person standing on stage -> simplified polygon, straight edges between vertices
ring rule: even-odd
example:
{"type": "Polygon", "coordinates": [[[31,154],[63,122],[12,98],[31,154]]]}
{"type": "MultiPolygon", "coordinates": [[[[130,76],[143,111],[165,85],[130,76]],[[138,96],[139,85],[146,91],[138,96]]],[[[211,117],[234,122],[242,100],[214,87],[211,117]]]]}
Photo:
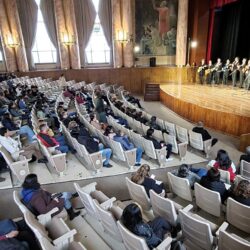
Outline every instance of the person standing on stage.
{"type": "Polygon", "coordinates": [[[236,57],[231,67],[232,74],[231,72],[232,77],[232,81],[233,87],[235,87],[237,83],[237,74],[239,66],[239,57],[236,57]]]}
{"type": "Polygon", "coordinates": [[[223,84],[227,85],[228,81],[228,79],[231,63],[230,65],[230,61],[231,60],[227,59],[226,63],[222,69],[223,75],[223,84]]]}
{"type": "Polygon", "coordinates": [[[212,60],[209,60],[208,66],[206,70],[205,71],[206,80],[207,84],[210,84],[211,85],[213,78],[212,80],[213,74],[213,69],[214,67],[212,63],[212,60]]]}
{"type": "Polygon", "coordinates": [[[207,65],[205,63],[205,59],[202,59],[201,61],[201,65],[199,66],[198,71],[199,76],[200,84],[203,84],[204,82],[205,71],[207,67],[207,65]]]}
{"type": "Polygon", "coordinates": [[[218,57],[217,62],[214,67],[213,72],[212,70],[213,76],[212,78],[215,82],[215,84],[219,84],[220,82],[220,77],[222,70],[222,63],[220,57],[219,59],[218,57]]]}
{"type": "Polygon", "coordinates": [[[250,59],[249,59],[245,69],[245,74],[244,87],[247,91],[248,90],[250,86],[250,59]]]}
{"type": "Polygon", "coordinates": [[[242,63],[239,67],[240,77],[240,88],[244,87],[243,86],[244,81],[245,79],[245,75],[247,60],[246,58],[243,58],[242,63]]]}

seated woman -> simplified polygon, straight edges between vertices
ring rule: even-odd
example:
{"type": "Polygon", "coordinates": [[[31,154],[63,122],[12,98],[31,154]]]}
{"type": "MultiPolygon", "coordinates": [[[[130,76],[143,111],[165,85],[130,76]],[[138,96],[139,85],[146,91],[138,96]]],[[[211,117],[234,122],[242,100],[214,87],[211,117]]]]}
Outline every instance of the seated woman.
{"type": "Polygon", "coordinates": [[[38,181],[36,174],[30,174],[26,176],[24,181],[22,185],[21,196],[22,194],[22,200],[26,206],[30,209],[37,215],[44,214],[50,211],[56,207],[60,210],[52,215],[53,216],[61,212],[65,208],[69,216],[70,220],[72,220],[80,214],[80,212],[74,212],[70,199],[77,196],[76,194],[72,195],[71,193],[67,192],[62,192],[57,195],[53,195],[50,193],[42,189],[40,184],[38,181]]]}
{"type": "Polygon", "coordinates": [[[149,196],[149,193],[150,189],[151,189],[157,193],[159,194],[163,192],[165,188],[164,189],[164,185],[162,182],[154,180],[154,179],[149,176],[150,168],[150,166],[146,164],[143,164],[137,171],[136,173],[132,175],[131,180],[137,184],[144,186],[145,189],[148,196],[149,196]]]}
{"type": "Polygon", "coordinates": [[[207,175],[202,177],[199,184],[206,188],[220,193],[222,203],[227,199],[228,195],[228,193],[224,183],[221,181],[220,180],[220,172],[215,168],[210,168],[212,169],[208,170],[207,175]]]}
{"type": "Polygon", "coordinates": [[[233,190],[230,194],[230,196],[238,202],[250,207],[250,182],[247,180],[241,180],[238,184],[233,190]]]}
{"type": "Polygon", "coordinates": [[[99,130],[103,133],[104,133],[105,129],[105,128],[104,124],[99,122],[97,119],[96,114],[92,113],[89,115],[90,120],[90,124],[94,127],[99,130]]]}
{"type": "Polygon", "coordinates": [[[170,235],[172,230],[172,226],[165,219],[161,217],[157,217],[153,220],[148,222],[147,223],[143,221],[141,211],[138,205],[137,205],[133,203],[127,206],[123,211],[122,218],[121,217],[122,222],[126,228],[127,228],[133,233],[136,235],[144,238],[149,248],[152,249],[156,247],[163,241],[166,236],[170,235]]]}
{"type": "MultiPolygon", "coordinates": [[[[113,140],[121,143],[122,146],[124,150],[130,150],[135,148],[134,144],[130,142],[128,136],[123,133],[122,131],[118,131],[114,137],[113,135],[113,140]]],[[[135,166],[139,166],[141,165],[141,161],[143,150],[141,147],[137,147],[136,150],[136,161],[135,166]]]]}
{"type": "Polygon", "coordinates": [[[151,127],[150,128],[157,130],[161,130],[161,128],[156,122],[156,116],[152,116],[150,120],[151,121],[149,121],[145,124],[151,127]]]}
{"type": "Polygon", "coordinates": [[[105,128],[105,130],[103,134],[111,139],[115,138],[113,137],[117,135],[116,134],[113,130],[113,127],[109,125],[105,128]]]}
{"type": "Polygon", "coordinates": [[[235,175],[236,169],[236,168],[234,164],[229,157],[228,153],[224,150],[220,149],[217,154],[217,155],[216,159],[209,162],[208,165],[215,168],[225,170],[229,172],[230,174],[230,181],[233,182],[235,178],[236,174],[235,175]]]}
{"type": "Polygon", "coordinates": [[[160,149],[165,146],[166,146],[167,153],[166,158],[167,161],[170,161],[174,159],[170,157],[172,150],[172,145],[170,144],[165,144],[165,142],[159,142],[154,138],[153,137],[154,129],[151,128],[147,130],[146,136],[143,137],[146,139],[152,141],[155,149],[160,149]]]}
{"type": "Polygon", "coordinates": [[[190,170],[188,165],[186,164],[182,164],[177,171],[175,169],[172,173],[177,176],[181,178],[186,178],[189,182],[191,188],[193,189],[194,187],[194,183],[196,182],[200,182],[200,177],[199,175],[195,173],[190,170]]]}

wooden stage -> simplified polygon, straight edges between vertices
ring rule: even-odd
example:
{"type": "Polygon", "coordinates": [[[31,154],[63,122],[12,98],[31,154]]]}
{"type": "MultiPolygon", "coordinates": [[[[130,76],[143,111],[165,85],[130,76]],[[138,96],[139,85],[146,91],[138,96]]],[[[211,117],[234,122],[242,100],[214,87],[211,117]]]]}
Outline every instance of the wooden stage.
{"type": "Polygon", "coordinates": [[[188,85],[172,83],[174,84],[162,84],[160,87],[160,98],[162,103],[175,112],[186,119],[193,122],[203,121],[207,127],[229,134],[239,136],[243,134],[250,133],[250,91],[248,91],[230,86],[211,86],[196,84],[188,85]]]}

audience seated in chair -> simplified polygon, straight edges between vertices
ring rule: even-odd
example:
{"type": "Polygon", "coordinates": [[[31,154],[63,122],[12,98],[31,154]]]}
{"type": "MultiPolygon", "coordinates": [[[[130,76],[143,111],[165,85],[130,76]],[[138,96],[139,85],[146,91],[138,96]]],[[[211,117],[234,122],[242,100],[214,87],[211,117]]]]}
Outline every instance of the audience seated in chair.
{"type": "Polygon", "coordinates": [[[38,150],[35,144],[30,144],[21,148],[20,149],[19,144],[17,141],[10,137],[11,133],[5,128],[4,127],[0,128],[0,144],[11,154],[12,158],[16,161],[18,160],[20,155],[22,155],[26,157],[27,159],[31,159],[30,162],[33,162],[37,160],[35,159],[38,159],[38,163],[47,163],[47,159],[43,157],[43,156],[40,151],[41,150],[38,150]],[[21,149],[24,152],[20,152],[21,149]]]}
{"type": "Polygon", "coordinates": [[[72,148],[71,148],[66,144],[65,139],[63,135],[58,135],[54,137],[49,134],[49,132],[50,128],[46,125],[48,124],[41,124],[39,128],[40,131],[37,136],[44,146],[48,148],[54,148],[59,151],[63,153],[68,153],[70,149],[70,151],[73,153],[77,152],[72,148]]]}
{"type": "Polygon", "coordinates": [[[238,184],[238,185],[233,188],[229,195],[231,197],[237,201],[237,202],[242,203],[242,204],[250,207],[250,182],[247,180],[241,180],[238,184]]]}
{"type": "Polygon", "coordinates": [[[159,142],[154,138],[153,137],[154,129],[151,129],[151,128],[147,130],[146,136],[143,137],[146,139],[152,141],[155,149],[160,149],[165,146],[166,146],[167,153],[166,158],[166,160],[172,160],[174,159],[170,158],[170,155],[172,151],[172,145],[170,144],[165,144],[165,142],[161,141],[163,142],[159,142]]]}
{"type": "Polygon", "coordinates": [[[77,196],[76,194],[72,195],[72,194],[68,192],[64,192],[60,193],[54,195],[42,189],[40,184],[38,181],[36,174],[30,174],[26,176],[22,186],[21,194],[23,203],[27,206],[27,208],[31,210],[31,212],[38,216],[38,215],[46,213],[56,207],[60,210],[52,215],[53,216],[61,212],[65,208],[69,216],[70,220],[72,220],[80,214],[80,212],[75,213],[72,207],[71,201],[70,201],[72,197],[77,196]]]}
{"type": "Polygon", "coordinates": [[[105,127],[104,124],[99,122],[96,115],[97,114],[91,113],[89,117],[90,119],[90,124],[98,130],[102,132],[103,134],[104,132],[105,127]]]}
{"type": "Polygon", "coordinates": [[[150,166],[146,164],[143,164],[137,171],[137,172],[132,175],[131,180],[137,184],[144,186],[145,189],[148,196],[149,196],[149,192],[151,189],[155,191],[158,194],[162,193],[165,190],[164,185],[163,183],[154,179],[154,176],[149,177],[150,167],[150,166]]]}
{"type": "Polygon", "coordinates": [[[5,249],[16,250],[26,250],[30,249],[31,250],[40,249],[35,236],[28,226],[26,224],[24,220],[19,220],[21,221],[15,222],[10,219],[5,219],[0,221],[0,249],[5,250],[5,249]]]}
{"type": "Polygon", "coordinates": [[[229,157],[228,153],[225,150],[221,149],[217,152],[217,156],[214,162],[214,160],[213,160],[208,163],[208,165],[215,168],[224,170],[229,172],[230,176],[230,181],[233,182],[235,178],[235,176],[236,168],[234,164],[229,157]]]}
{"type": "MultiPolygon", "coordinates": [[[[130,142],[128,136],[123,133],[122,131],[118,131],[113,137],[113,140],[121,143],[122,146],[124,150],[130,150],[135,148],[134,144],[130,142]]],[[[135,166],[140,166],[141,164],[141,159],[143,151],[144,150],[140,147],[137,147],[136,154],[136,161],[135,166]]]]}
{"type": "MultiPolygon", "coordinates": [[[[189,182],[191,188],[193,189],[194,187],[194,183],[197,182],[199,183],[201,178],[198,174],[199,173],[195,173],[191,170],[195,170],[192,168],[188,168],[190,167],[186,164],[182,164],[176,172],[176,170],[172,171],[173,174],[181,178],[186,178],[189,182]]],[[[202,169],[198,169],[198,171],[201,170],[200,172],[203,172],[203,176],[205,172],[202,171],[202,169]]]]}
{"type": "Polygon", "coordinates": [[[216,192],[220,193],[222,204],[226,200],[228,196],[228,192],[226,188],[224,183],[220,180],[220,174],[219,170],[215,168],[212,168],[208,170],[207,175],[203,176],[200,181],[200,185],[201,185],[206,188],[216,192]]]}
{"type": "Polygon", "coordinates": [[[156,116],[152,116],[150,120],[151,121],[149,121],[145,124],[147,125],[151,128],[157,130],[161,130],[161,128],[156,122],[156,116]]]}
{"type": "Polygon", "coordinates": [[[130,231],[136,235],[144,238],[149,248],[152,249],[156,247],[163,241],[166,236],[171,234],[172,228],[172,227],[168,221],[161,217],[157,217],[151,221],[147,222],[147,223],[143,221],[141,211],[138,205],[137,205],[133,203],[127,206],[123,211],[122,217],[121,219],[124,226],[128,228],[130,231]]]}
{"type": "Polygon", "coordinates": [[[140,103],[140,100],[139,99],[134,97],[127,91],[124,93],[124,96],[127,101],[132,103],[133,104],[137,104],[139,108],[143,108],[142,107],[140,103]]]}
{"type": "Polygon", "coordinates": [[[18,132],[17,133],[21,135],[27,135],[28,141],[30,143],[34,143],[32,142],[36,141],[36,137],[32,129],[27,125],[22,126],[21,123],[21,121],[17,121],[17,124],[15,124],[11,117],[9,113],[7,113],[3,115],[2,124],[4,127],[10,131],[14,131],[18,130],[18,132]]]}
{"type": "Polygon", "coordinates": [[[242,154],[240,158],[240,162],[243,160],[250,163],[250,147],[249,145],[246,149],[246,154],[242,154]]]}
{"type": "MultiPolygon", "coordinates": [[[[212,138],[211,136],[205,128],[204,130],[204,126],[203,122],[199,121],[197,124],[197,126],[192,129],[193,132],[200,133],[202,136],[202,140],[204,141],[208,140],[212,138]]],[[[212,141],[212,146],[213,146],[217,143],[218,139],[217,138],[213,138],[212,141]]]]}

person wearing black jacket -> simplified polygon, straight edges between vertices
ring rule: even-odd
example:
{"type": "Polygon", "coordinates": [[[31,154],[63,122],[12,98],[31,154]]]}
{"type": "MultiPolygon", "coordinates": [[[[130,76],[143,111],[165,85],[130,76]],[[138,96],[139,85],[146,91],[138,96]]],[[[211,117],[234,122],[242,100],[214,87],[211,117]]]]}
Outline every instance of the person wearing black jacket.
{"type": "Polygon", "coordinates": [[[249,145],[246,149],[246,154],[241,155],[240,160],[240,162],[243,160],[250,163],[250,147],[249,145]]]}
{"type": "MultiPolygon", "coordinates": [[[[196,124],[198,125],[191,130],[196,133],[200,133],[202,136],[202,140],[204,141],[208,140],[212,138],[211,136],[205,128],[204,130],[204,125],[202,121],[200,121],[196,124]]],[[[217,143],[218,139],[217,138],[213,138],[212,141],[212,146],[213,146],[217,143]]]]}
{"type": "Polygon", "coordinates": [[[140,210],[139,206],[134,203],[127,205],[123,211],[122,217],[121,218],[122,222],[126,228],[128,228],[132,233],[136,234],[136,235],[144,238],[149,248],[152,249],[158,246],[164,239],[166,235],[171,233],[172,229],[172,227],[167,220],[166,220],[162,217],[157,217],[151,221],[147,222],[144,222],[142,216],[141,210],[140,210]]]}
{"type": "Polygon", "coordinates": [[[144,186],[146,192],[149,198],[149,192],[151,189],[157,193],[158,194],[162,193],[164,190],[164,184],[161,182],[155,180],[149,176],[150,167],[146,164],[143,164],[137,171],[133,176],[132,174],[131,180],[137,184],[144,186]]]}
{"type": "Polygon", "coordinates": [[[227,199],[228,195],[228,193],[224,183],[221,181],[220,180],[220,174],[219,170],[215,168],[210,168],[212,169],[208,170],[207,175],[202,177],[200,181],[200,185],[210,190],[220,193],[222,204],[227,199]]]}
{"type": "Polygon", "coordinates": [[[163,142],[159,142],[154,138],[153,137],[154,129],[151,128],[147,130],[146,136],[143,137],[146,139],[152,141],[155,149],[160,149],[165,146],[166,146],[167,153],[166,158],[168,160],[172,160],[172,158],[170,158],[170,155],[172,151],[172,145],[170,144],[166,144],[163,142]]]}

